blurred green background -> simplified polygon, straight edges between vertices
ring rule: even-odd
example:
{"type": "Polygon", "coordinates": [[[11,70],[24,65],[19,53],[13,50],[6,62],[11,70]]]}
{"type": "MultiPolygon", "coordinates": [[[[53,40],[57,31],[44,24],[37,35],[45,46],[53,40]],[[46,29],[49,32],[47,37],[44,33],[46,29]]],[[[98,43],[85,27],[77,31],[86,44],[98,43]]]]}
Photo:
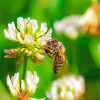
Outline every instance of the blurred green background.
{"type": "MultiPolygon", "coordinates": [[[[43,21],[47,22],[48,26],[53,28],[53,23],[58,20],[60,20],[67,16],[72,15],[82,15],[91,4],[91,0],[0,0],[0,100],[14,100],[14,99],[11,95],[9,90],[6,84],[6,78],[7,74],[13,75],[14,73],[18,71],[22,72],[22,66],[24,65],[16,65],[15,63],[16,59],[5,59],[4,56],[4,49],[14,47],[16,47],[16,44],[6,39],[5,39],[3,30],[6,28],[9,22],[16,21],[18,17],[23,16],[24,18],[29,17],[33,18],[38,20],[38,23],[45,22],[43,21]]],[[[64,36],[65,35],[59,36],[56,35],[54,29],[53,30],[52,36],[57,39],[61,41],[62,41],[66,48],[66,53],[69,61],[71,72],[75,74],[80,74],[84,76],[86,81],[86,88],[85,97],[84,95],[85,100],[100,100],[100,38],[96,38],[85,35],[85,36],[80,37],[76,40],[71,40],[64,36]]],[[[27,69],[32,71],[36,70],[40,78],[40,80],[36,93],[32,96],[35,97],[40,98],[45,97],[46,93],[46,92],[51,84],[55,77],[55,76],[52,70],[53,62],[53,60],[47,57],[43,63],[34,64],[29,59],[27,69]]]]}

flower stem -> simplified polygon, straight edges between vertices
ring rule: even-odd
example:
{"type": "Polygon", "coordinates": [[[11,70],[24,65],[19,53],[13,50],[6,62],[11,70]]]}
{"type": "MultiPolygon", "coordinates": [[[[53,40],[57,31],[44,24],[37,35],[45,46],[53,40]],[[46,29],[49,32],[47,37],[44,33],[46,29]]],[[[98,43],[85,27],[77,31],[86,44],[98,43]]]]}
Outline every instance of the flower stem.
{"type": "Polygon", "coordinates": [[[22,78],[25,79],[27,67],[27,56],[25,56],[24,59],[23,69],[23,73],[22,78]]]}
{"type": "Polygon", "coordinates": [[[79,74],[79,71],[77,58],[78,55],[77,54],[78,50],[77,41],[74,41],[73,45],[72,56],[72,61],[73,59],[72,64],[72,72],[78,74],[79,74]]]}

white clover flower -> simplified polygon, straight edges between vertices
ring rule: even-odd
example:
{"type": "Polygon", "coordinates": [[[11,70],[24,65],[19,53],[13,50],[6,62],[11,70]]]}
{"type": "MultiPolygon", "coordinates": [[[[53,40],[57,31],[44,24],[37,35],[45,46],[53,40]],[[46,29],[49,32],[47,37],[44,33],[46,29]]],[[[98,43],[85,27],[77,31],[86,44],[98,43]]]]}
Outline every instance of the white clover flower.
{"type": "Polygon", "coordinates": [[[53,82],[52,86],[51,91],[50,90],[47,94],[48,99],[49,97],[49,100],[80,100],[80,99],[84,93],[85,91],[85,82],[83,77],[82,76],[68,75],[70,76],[65,76],[53,82]]]}
{"type": "Polygon", "coordinates": [[[37,85],[39,81],[39,77],[38,77],[36,72],[35,71],[33,75],[30,71],[27,71],[26,77],[26,81],[22,80],[19,79],[19,73],[15,73],[13,77],[12,75],[11,79],[9,75],[7,77],[7,84],[12,94],[18,98],[20,100],[43,100],[45,99],[40,99],[30,98],[30,95],[34,93],[35,93],[37,86],[37,85]]]}
{"type": "Polygon", "coordinates": [[[29,56],[30,56],[35,59],[40,60],[42,60],[44,57],[44,45],[46,45],[46,44],[51,38],[52,29],[49,29],[48,31],[47,25],[44,21],[44,23],[41,23],[40,28],[37,22],[37,20],[28,18],[25,19],[21,17],[20,16],[17,20],[17,27],[16,27],[14,22],[9,23],[8,25],[8,29],[6,29],[4,30],[5,36],[7,39],[17,42],[19,42],[22,46],[16,49],[17,50],[17,53],[14,54],[17,54],[13,56],[12,52],[13,54],[15,50],[15,49],[6,49],[5,52],[6,53],[9,55],[6,55],[6,58],[12,58],[17,56],[17,55],[21,56],[20,55],[22,56],[22,54],[29,56]]]}
{"type": "Polygon", "coordinates": [[[82,34],[84,31],[84,33],[88,32],[90,35],[95,36],[100,36],[100,3],[98,2],[93,2],[91,6],[88,8],[84,14],[80,16],[78,15],[74,16],[70,16],[65,18],[60,21],[55,22],[54,24],[54,28],[57,32],[61,33],[61,32],[65,34],[68,38],[72,39],[76,39],[79,35],[82,35],[79,33],[81,30],[82,34]]]}
{"type": "Polygon", "coordinates": [[[54,25],[54,29],[58,32],[62,32],[68,37],[71,39],[76,39],[79,35],[78,29],[80,28],[80,16],[71,16],[67,17],[63,19],[60,21],[55,22],[54,25]]]}

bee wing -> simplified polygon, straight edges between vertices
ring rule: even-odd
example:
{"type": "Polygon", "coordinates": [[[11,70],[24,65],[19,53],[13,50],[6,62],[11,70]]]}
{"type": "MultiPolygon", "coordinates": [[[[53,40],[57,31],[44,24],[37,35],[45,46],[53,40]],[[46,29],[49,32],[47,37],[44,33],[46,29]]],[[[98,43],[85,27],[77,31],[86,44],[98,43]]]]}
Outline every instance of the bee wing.
{"type": "Polygon", "coordinates": [[[65,65],[63,65],[66,70],[69,71],[69,64],[68,59],[65,53],[64,55],[65,59],[64,64],[65,65]]]}

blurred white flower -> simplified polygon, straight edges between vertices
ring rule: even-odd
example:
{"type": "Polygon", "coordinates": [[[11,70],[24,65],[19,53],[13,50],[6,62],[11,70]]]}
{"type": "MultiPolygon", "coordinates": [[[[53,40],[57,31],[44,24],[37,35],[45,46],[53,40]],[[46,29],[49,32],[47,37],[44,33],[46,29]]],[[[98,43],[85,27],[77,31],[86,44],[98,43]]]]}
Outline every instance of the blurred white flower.
{"type": "Polygon", "coordinates": [[[76,39],[77,38],[79,34],[78,30],[80,27],[80,16],[71,16],[67,17],[63,19],[60,21],[54,23],[54,29],[58,32],[62,32],[68,37],[71,39],[76,39]]]}
{"type": "Polygon", "coordinates": [[[91,35],[96,36],[100,36],[100,3],[95,1],[94,1],[90,7],[89,5],[89,7],[84,14],[80,16],[78,15],[74,16],[70,16],[65,18],[60,21],[55,22],[54,24],[54,28],[58,33],[62,33],[61,32],[65,34],[65,35],[71,39],[75,39],[80,35],[82,34],[79,34],[79,31],[82,31],[83,34],[83,32],[85,33],[87,32],[91,35]]]}
{"type": "Polygon", "coordinates": [[[80,100],[80,99],[84,93],[85,91],[85,82],[83,77],[82,76],[68,75],[70,76],[65,76],[53,82],[51,90],[47,93],[47,98],[48,96],[49,100],[80,100]]]}
{"type": "Polygon", "coordinates": [[[35,71],[33,75],[30,71],[27,71],[26,77],[26,81],[22,80],[19,79],[19,73],[15,73],[13,77],[12,75],[11,79],[9,75],[7,77],[7,84],[12,94],[18,98],[18,100],[43,100],[45,99],[40,99],[30,98],[30,95],[34,93],[35,93],[37,86],[37,85],[39,81],[39,77],[38,77],[36,72],[35,71]]]}
{"type": "Polygon", "coordinates": [[[89,32],[90,35],[96,36],[100,36],[100,3],[98,2],[93,2],[93,3],[86,11],[81,18],[80,23],[82,27],[82,30],[86,32],[89,32]]]}
{"type": "Polygon", "coordinates": [[[18,42],[22,45],[18,48],[17,49],[18,53],[14,56],[10,55],[12,54],[12,51],[16,50],[14,49],[7,49],[6,48],[5,53],[9,54],[5,57],[7,58],[16,57],[16,56],[21,54],[21,56],[23,52],[24,55],[31,56],[33,58],[34,56],[34,59],[41,60],[42,60],[44,55],[43,56],[44,52],[44,45],[46,45],[46,44],[51,38],[52,29],[49,29],[48,31],[47,24],[44,22],[43,24],[42,22],[40,28],[37,22],[37,20],[28,18],[25,19],[21,17],[20,16],[17,20],[17,27],[16,27],[14,22],[9,23],[8,25],[8,29],[6,29],[4,30],[5,36],[7,39],[17,42],[18,42]]]}

